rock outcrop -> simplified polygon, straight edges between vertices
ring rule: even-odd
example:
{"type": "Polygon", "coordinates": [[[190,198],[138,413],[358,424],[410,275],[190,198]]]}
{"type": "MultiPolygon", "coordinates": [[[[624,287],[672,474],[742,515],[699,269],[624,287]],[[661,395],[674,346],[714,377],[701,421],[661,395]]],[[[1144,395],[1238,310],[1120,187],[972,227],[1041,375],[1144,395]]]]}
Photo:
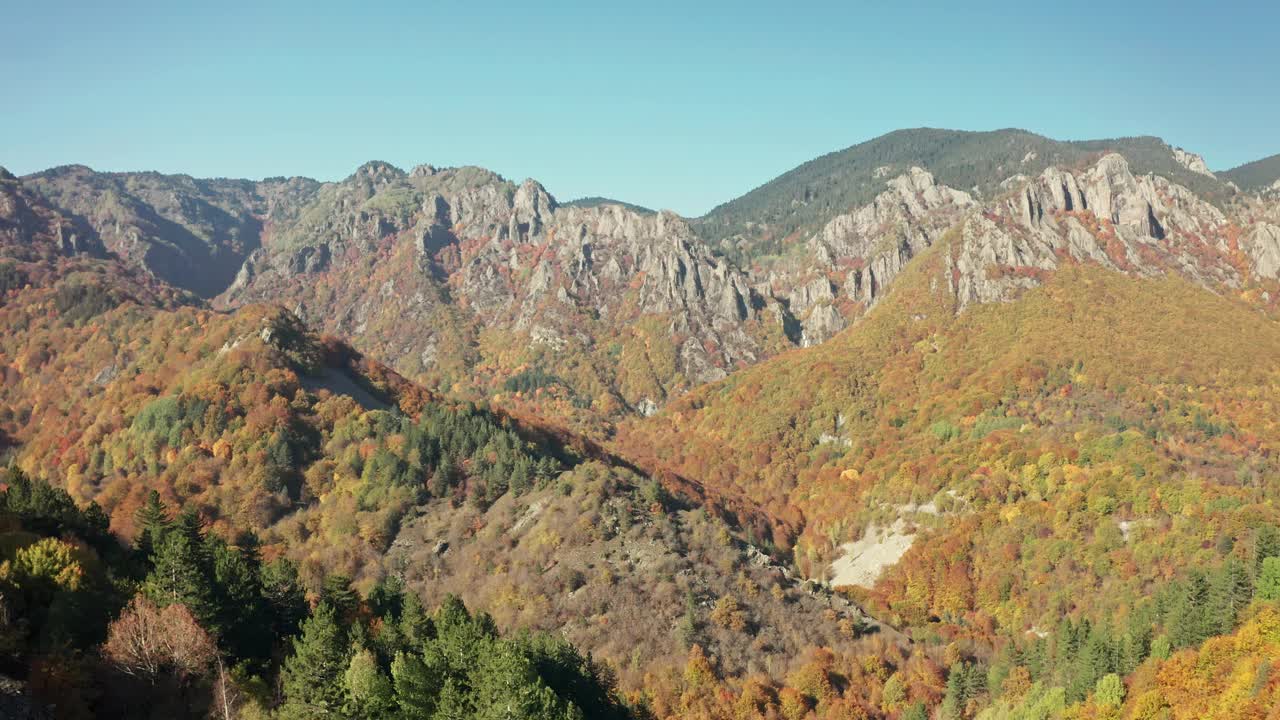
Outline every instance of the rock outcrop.
{"type": "Polygon", "coordinates": [[[1175,147],[1172,152],[1174,160],[1191,171],[1210,177],[1217,177],[1209,169],[1202,156],[1175,147]]]}
{"type": "MultiPolygon", "coordinates": [[[[971,304],[1007,300],[1036,285],[1064,261],[1096,263],[1117,271],[1146,276],[1175,273],[1210,289],[1240,287],[1249,277],[1275,280],[1280,273],[1280,222],[1263,199],[1228,213],[1199,195],[1158,175],[1134,175],[1125,157],[1110,152],[1079,170],[1050,166],[1035,178],[1017,174],[1002,182],[999,194],[987,200],[938,184],[930,173],[917,167],[890,180],[871,204],[836,216],[788,258],[774,264],[764,281],[787,305],[801,327],[801,345],[818,344],[846,326],[882,298],[907,262],[952,229],[956,239],[948,255],[950,285],[961,309],[971,304]]],[[[1179,161],[1194,169],[1204,163],[1186,152],[1179,161]]]]}
{"type": "Polygon", "coordinates": [[[595,374],[622,403],[634,408],[686,387],[723,377],[730,369],[757,361],[768,349],[769,337],[782,338],[790,317],[778,301],[751,288],[746,275],[701,244],[685,220],[669,212],[647,213],[612,204],[562,207],[544,187],[530,179],[517,186],[477,167],[442,170],[423,165],[407,174],[385,164],[371,162],[343,182],[322,186],[291,223],[275,222],[218,302],[226,306],[279,299],[324,329],[346,335],[413,375],[428,374],[460,346],[475,349],[463,364],[483,363],[483,339],[500,332],[514,354],[530,356],[567,355],[576,359],[550,362],[556,372],[567,372],[567,365],[596,361],[595,374]],[[646,335],[635,352],[630,352],[637,328],[657,322],[662,338],[646,335]],[[609,343],[624,366],[630,358],[644,369],[608,365],[609,343]],[[634,370],[648,379],[617,377],[634,370]]]}
{"type": "Polygon", "coordinates": [[[906,264],[958,221],[962,214],[978,205],[970,194],[937,184],[931,174],[918,167],[887,181],[885,190],[868,205],[833,218],[807,242],[803,253],[775,269],[769,280],[787,299],[791,313],[799,320],[802,330],[801,345],[819,344],[841,330],[853,318],[876,303],[906,264]]]}
{"type": "Polygon", "coordinates": [[[83,166],[65,166],[28,176],[22,180],[79,223],[91,228],[104,247],[125,262],[143,269],[174,286],[184,288],[207,298],[225,290],[248,255],[258,246],[264,220],[282,208],[293,208],[318,185],[305,179],[279,179],[257,183],[245,180],[197,180],[187,176],[153,173],[100,173],[83,166]]]}
{"type": "MultiPolygon", "coordinates": [[[[959,307],[1011,299],[1066,262],[1086,262],[1141,276],[1176,273],[1213,290],[1280,278],[1280,205],[1263,194],[1242,196],[1225,205],[1156,174],[1136,174],[1120,153],[1073,155],[1073,166],[1052,165],[1030,149],[999,165],[1018,173],[969,193],[946,185],[923,167],[877,165],[871,175],[879,192],[861,206],[840,209],[812,229],[779,241],[777,254],[745,270],[712,251],[686,220],[673,214],[596,200],[562,205],[536,180],[514,184],[482,168],[420,165],[407,173],[385,162],[368,162],[340,183],[278,178],[261,181],[203,180],[152,173],[99,173],[74,165],[23,178],[0,175],[0,230],[16,248],[39,225],[63,253],[106,253],[229,308],[255,302],[280,302],[320,329],[340,335],[413,378],[489,391],[531,387],[595,412],[654,412],[667,397],[794,345],[814,346],[844,329],[883,298],[912,259],[947,237],[948,284],[959,307]],[[37,192],[49,206],[39,218],[28,209],[37,192]]],[[[1193,185],[1211,175],[1199,156],[1159,144],[1178,164],[1172,174],[1193,185]]]]}
{"type": "Polygon", "coordinates": [[[1122,156],[1110,153],[1084,171],[1074,173],[1051,167],[1037,178],[1024,182],[1009,197],[964,221],[960,244],[949,259],[953,266],[953,287],[961,308],[972,303],[1004,300],[1033,285],[1064,261],[1091,262],[1119,271],[1152,276],[1174,271],[1206,287],[1238,286],[1242,278],[1231,260],[1227,238],[1228,220],[1221,210],[1184,188],[1157,176],[1135,176],[1122,156]]]}

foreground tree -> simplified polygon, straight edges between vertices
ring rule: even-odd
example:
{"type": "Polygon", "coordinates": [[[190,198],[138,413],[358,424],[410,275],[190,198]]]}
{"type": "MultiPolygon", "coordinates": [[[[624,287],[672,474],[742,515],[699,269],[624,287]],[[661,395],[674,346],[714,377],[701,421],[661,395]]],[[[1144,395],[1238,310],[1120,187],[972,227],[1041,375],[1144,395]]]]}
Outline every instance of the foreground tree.
{"type": "Polygon", "coordinates": [[[114,668],[127,675],[143,679],[153,684],[164,675],[169,675],[181,682],[206,674],[217,657],[217,646],[184,604],[174,603],[160,608],[141,595],[134,598],[120,617],[109,626],[107,640],[102,649],[103,656],[114,668]]]}
{"type": "Polygon", "coordinates": [[[287,701],[281,709],[282,716],[289,718],[341,716],[344,703],[343,677],[349,667],[347,638],[334,607],[323,601],[302,627],[302,635],[293,641],[294,653],[286,662],[283,671],[283,688],[287,701]]]}

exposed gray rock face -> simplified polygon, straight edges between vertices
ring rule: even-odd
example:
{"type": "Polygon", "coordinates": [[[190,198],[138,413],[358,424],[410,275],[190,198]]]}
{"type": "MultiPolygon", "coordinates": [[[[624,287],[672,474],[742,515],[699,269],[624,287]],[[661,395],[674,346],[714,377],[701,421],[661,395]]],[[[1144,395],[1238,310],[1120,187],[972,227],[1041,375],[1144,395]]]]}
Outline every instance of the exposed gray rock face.
{"type": "Polygon", "coordinates": [[[1023,183],[1012,195],[983,213],[966,218],[958,252],[947,260],[953,264],[954,289],[961,305],[1005,300],[1038,283],[1043,273],[1057,268],[1061,261],[1092,262],[1117,270],[1146,276],[1175,271],[1204,286],[1237,286],[1242,279],[1227,257],[1231,251],[1226,241],[1228,220],[1221,211],[1184,188],[1157,176],[1134,176],[1122,155],[1108,154],[1083,172],[1073,173],[1049,167],[1040,177],[1023,183]]]}
{"type": "Polygon", "coordinates": [[[1180,148],[1173,148],[1173,156],[1176,161],[1191,171],[1210,177],[1216,177],[1208,168],[1202,156],[1184,150],[1180,148]]]}
{"type": "MultiPolygon", "coordinates": [[[[253,253],[220,301],[227,306],[276,298],[299,304],[308,320],[357,340],[378,338],[377,345],[411,361],[400,369],[412,373],[439,356],[442,325],[473,327],[472,338],[488,327],[522,334],[529,345],[556,350],[590,347],[643,319],[655,318],[665,323],[674,343],[679,384],[690,385],[724,377],[728,369],[757,361],[763,354],[762,334],[767,327],[794,324],[780,302],[753,289],[743,273],[700,243],[686,221],[670,212],[642,213],[614,204],[563,207],[538,183],[529,179],[518,186],[477,168],[441,170],[421,165],[408,175],[384,164],[368,164],[345,181],[322,187],[292,223],[281,223],[265,236],[263,247],[253,253]],[[341,286],[340,298],[317,291],[318,284],[341,286]]],[[[623,399],[634,407],[641,397],[623,399]]]]}
{"type": "Polygon", "coordinates": [[[801,345],[821,343],[845,327],[850,319],[876,303],[904,266],[958,220],[964,212],[978,205],[970,194],[937,184],[931,174],[920,168],[914,168],[886,182],[887,189],[866,206],[832,218],[818,234],[808,240],[806,252],[774,273],[773,286],[792,289],[785,293],[791,313],[799,320],[802,330],[801,345]]]}
{"type": "MultiPolygon", "coordinates": [[[[948,281],[961,309],[975,303],[1007,300],[1038,283],[1064,262],[1086,262],[1145,277],[1173,272],[1212,289],[1239,287],[1255,279],[1280,279],[1280,204],[1265,194],[1237,198],[1222,211],[1185,187],[1153,175],[1135,175],[1124,157],[1112,153],[1068,169],[1048,166],[1029,153],[1004,182],[984,185],[985,198],[940,184],[925,169],[881,166],[873,172],[880,191],[869,203],[833,215],[807,237],[789,238],[764,271],[744,271],[709,250],[685,220],[671,213],[638,210],[606,202],[562,205],[535,180],[516,185],[484,169],[417,167],[407,173],[384,162],[367,162],[342,182],[320,184],[305,180],[211,181],[154,174],[103,174],[79,167],[59,168],[19,181],[0,170],[0,187],[29,185],[64,211],[53,223],[30,214],[21,196],[0,191],[0,233],[19,239],[47,227],[65,252],[112,251],[130,264],[204,293],[224,288],[215,301],[225,307],[260,301],[282,302],[321,330],[339,334],[412,376],[453,362],[452,378],[470,377],[496,354],[520,350],[540,361],[568,354],[593,399],[612,392],[615,406],[654,411],[671,393],[716,378],[787,346],[821,344],[881,300],[913,258],[948,237],[948,281]],[[626,388],[614,376],[623,364],[647,378],[626,388]]],[[[1202,159],[1173,150],[1176,161],[1201,175],[1202,159]]],[[[501,368],[508,376],[523,359],[501,368]]],[[[1177,171],[1185,182],[1200,178],[1177,171]]]]}
{"type": "MultiPolygon", "coordinates": [[[[956,229],[956,241],[947,257],[948,279],[962,309],[969,304],[1007,300],[1036,285],[1063,262],[1086,262],[1145,277],[1174,272],[1208,288],[1239,287],[1244,281],[1229,238],[1238,233],[1240,249],[1255,277],[1275,279],[1280,273],[1280,211],[1261,199],[1234,210],[1232,217],[1186,188],[1155,175],[1135,175],[1124,157],[1112,152],[1077,172],[1050,166],[1038,176],[1015,175],[1002,182],[1000,195],[980,202],[967,193],[938,185],[930,174],[918,167],[887,182],[887,189],[870,204],[834,218],[788,263],[778,263],[766,279],[770,288],[785,300],[802,327],[801,344],[818,344],[847,325],[881,298],[907,263],[951,229],[956,229]]],[[[1198,157],[1184,152],[1179,160],[1193,170],[1204,165],[1198,157]]]]}
{"type": "Polygon", "coordinates": [[[69,217],[49,206],[45,198],[34,192],[20,179],[0,166],[0,243],[3,247],[3,255],[17,260],[29,260],[52,253],[63,255],[84,254],[95,257],[104,257],[106,252],[93,229],[77,218],[69,217]]]}
{"type": "Polygon", "coordinates": [[[319,185],[313,181],[298,178],[255,182],[244,180],[198,180],[187,176],[153,173],[99,173],[83,166],[66,166],[24,177],[23,182],[47,198],[53,205],[91,230],[104,247],[125,261],[171,284],[211,298],[231,283],[245,258],[259,245],[263,222],[283,210],[285,215],[319,185]]]}
{"type": "Polygon", "coordinates": [[[1257,224],[1245,237],[1243,248],[1253,263],[1253,272],[1261,278],[1276,279],[1280,278],[1280,226],[1264,221],[1257,224]]]}

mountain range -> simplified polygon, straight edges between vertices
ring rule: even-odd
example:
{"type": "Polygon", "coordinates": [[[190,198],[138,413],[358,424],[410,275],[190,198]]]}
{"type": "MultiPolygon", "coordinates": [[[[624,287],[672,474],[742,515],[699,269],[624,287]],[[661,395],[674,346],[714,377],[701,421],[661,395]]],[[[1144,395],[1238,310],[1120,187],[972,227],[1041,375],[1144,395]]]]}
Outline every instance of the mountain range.
{"type": "MultiPolygon", "coordinates": [[[[59,167],[18,178],[0,169],[0,444],[17,472],[100,509],[107,530],[142,553],[107,572],[113,554],[81,537],[103,629],[128,599],[121,589],[153,587],[158,562],[143,511],[157,502],[193,513],[204,533],[296,567],[298,583],[324,606],[337,576],[365,598],[345,621],[388,674],[408,648],[379,634],[400,616],[374,607],[391,581],[434,606],[458,595],[506,633],[526,627],[556,633],[606,664],[621,713],[687,717],[1272,717],[1280,698],[1267,658],[1280,647],[1280,519],[1275,408],[1280,401],[1280,155],[1215,174],[1199,156],[1150,137],[1061,142],[1016,129],[985,132],[902,130],[810,161],[696,219],[597,197],[561,202],[534,179],[517,184],[485,169],[367,163],[337,183],[284,177],[253,181],[59,167]]],[[[199,620],[248,673],[236,681],[245,709],[298,713],[297,698],[253,685],[289,676],[303,652],[284,643],[250,656],[213,609],[199,620]]],[[[56,655],[43,634],[55,621],[32,614],[0,647],[39,700],[56,687],[75,687],[83,712],[114,713],[120,698],[30,669],[56,655]]],[[[45,601],[16,570],[45,522],[8,500],[0,591],[18,617],[45,601]]],[[[170,708],[233,681],[174,677],[170,708]]],[[[364,692],[338,672],[334,690],[376,717],[364,692]]],[[[547,673],[532,672],[560,701],[578,697],[547,673]]],[[[45,665],[94,677],[95,665],[45,665]]],[[[364,657],[353,640],[340,662],[364,657]]],[[[227,581],[209,564],[212,588],[227,581]]]]}

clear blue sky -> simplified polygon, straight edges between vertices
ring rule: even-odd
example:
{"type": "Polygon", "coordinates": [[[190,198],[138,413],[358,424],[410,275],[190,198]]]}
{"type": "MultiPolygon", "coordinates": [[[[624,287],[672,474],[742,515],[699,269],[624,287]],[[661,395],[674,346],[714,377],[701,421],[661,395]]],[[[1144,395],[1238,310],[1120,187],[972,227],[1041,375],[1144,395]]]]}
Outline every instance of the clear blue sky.
{"type": "Polygon", "coordinates": [[[153,169],[204,176],[302,175],[337,180],[370,158],[398,164],[483,165],[516,180],[535,176],[561,199],[598,194],[696,215],[806,160],[900,127],[1025,128],[1064,140],[1150,133],[1203,154],[1217,170],[1280,151],[1280,4],[1273,2],[953,2],[635,2],[343,2],[67,2],[7,0],[0,29],[3,106],[0,110],[0,163],[19,174],[76,162],[104,170],[153,169]]]}

